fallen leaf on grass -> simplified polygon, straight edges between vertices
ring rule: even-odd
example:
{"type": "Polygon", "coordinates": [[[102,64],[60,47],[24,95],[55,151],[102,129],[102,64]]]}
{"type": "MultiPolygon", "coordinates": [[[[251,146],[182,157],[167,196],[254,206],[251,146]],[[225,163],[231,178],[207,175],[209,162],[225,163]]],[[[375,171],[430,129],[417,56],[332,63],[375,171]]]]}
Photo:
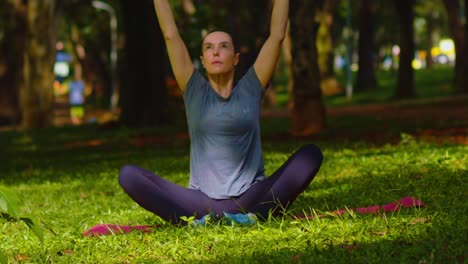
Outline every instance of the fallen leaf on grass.
{"type": "Polygon", "coordinates": [[[65,250],[59,252],[56,254],[60,256],[67,255],[73,255],[74,253],[74,251],[70,249],[65,249],[65,250]]]}
{"type": "Polygon", "coordinates": [[[29,256],[25,255],[21,255],[19,254],[15,256],[15,260],[18,261],[25,261],[29,259],[29,256]]]}
{"type": "Polygon", "coordinates": [[[103,145],[105,142],[103,140],[95,139],[94,140],[82,141],[76,141],[65,143],[64,146],[65,149],[73,149],[87,147],[97,147],[103,145]]]}
{"type": "Polygon", "coordinates": [[[346,244],[348,243],[342,245],[342,246],[344,249],[349,251],[359,249],[360,247],[360,245],[356,243],[352,244],[346,244]]]}
{"type": "Polygon", "coordinates": [[[66,251],[65,249],[63,253],[69,255],[75,254],[74,253],[74,251],[70,249],[66,249],[66,251]]]}
{"type": "Polygon", "coordinates": [[[372,235],[379,236],[383,236],[387,234],[387,231],[374,231],[376,232],[371,232],[372,235]]]}
{"type": "Polygon", "coordinates": [[[420,217],[415,219],[409,224],[413,225],[420,224],[424,224],[430,222],[430,219],[424,217],[420,217]]]}

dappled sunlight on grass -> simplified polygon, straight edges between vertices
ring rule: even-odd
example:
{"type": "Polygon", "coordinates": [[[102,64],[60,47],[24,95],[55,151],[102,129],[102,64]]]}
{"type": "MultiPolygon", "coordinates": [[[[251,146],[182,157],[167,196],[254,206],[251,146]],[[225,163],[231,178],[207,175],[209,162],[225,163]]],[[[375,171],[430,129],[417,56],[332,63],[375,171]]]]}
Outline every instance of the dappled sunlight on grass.
{"type": "MultiPolygon", "coordinates": [[[[263,263],[268,261],[282,263],[308,262],[319,263],[325,262],[342,263],[365,262],[394,263],[457,262],[468,250],[465,244],[468,223],[465,199],[467,182],[468,146],[450,142],[442,144],[399,132],[395,142],[386,143],[322,136],[306,140],[298,139],[271,140],[264,143],[264,158],[267,175],[273,173],[301,145],[312,142],[320,146],[325,156],[323,165],[315,179],[291,207],[284,217],[272,218],[249,227],[210,224],[205,227],[174,227],[135,204],[119,186],[117,176],[121,166],[128,163],[143,167],[181,185],[187,185],[189,168],[189,148],[185,143],[164,145],[157,142],[138,147],[128,143],[130,138],[140,134],[150,135],[152,130],[108,132],[96,136],[94,127],[84,127],[75,132],[67,128],[34,133],[12,133],[0,136],[0,142],[6,151],[2,153],[0,184],[5,185],[20,196],[22,213],[40,220],[45,232],[43,245],[24,224],[0,222],[0,251],[5,252],[13,262],[38,263],[104,263],[108,261],[120,263],[177,263],[196,262],[263,263]],[[294,218],[295,214],[325,214],[334,210],[387,204],[405,196],[414,196],[426,203],[427,207],[402,209],[394,212],[361,215],[351,211],[342,215],[330,215],[299,221],[294,218]],[[151,234],[135,232],[125,235],[97,237],[82,237],[83,231],[99,223],[113,223],[135,225],[147,224],[156,226],[151,234]],[[65,147],[67,142],[87,142],[91,140],[103,140],[103,145],[89,146],[83,143],[70,150],[65,147]],[[32,145],[36,146],[34,151],[28,148],[32,145]]],[[[340,130],[353,127],[353,119],[346,124],[340,124],[340,130]]],[[[286,128],[271,124],[276,132],[286,128]]],[[[372,121],[355,121],[363,126],[372,121]]],[[[395,131],[407,130],[395,124],[395,131]]]]}

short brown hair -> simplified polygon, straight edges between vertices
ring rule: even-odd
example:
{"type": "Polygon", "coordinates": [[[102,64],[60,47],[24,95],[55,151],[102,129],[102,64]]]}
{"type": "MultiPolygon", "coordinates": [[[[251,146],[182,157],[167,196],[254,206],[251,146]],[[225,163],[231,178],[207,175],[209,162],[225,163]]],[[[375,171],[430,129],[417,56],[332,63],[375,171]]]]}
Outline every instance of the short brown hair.
{"type": "Polygon", "coordinates": [[[222,32],[227,34],[231,39],[232,45],[233,45],[234,53],[236,53],[237,52],[235,43],[233,35],[227,31],[219,29],[211,29],[213,30],[209,30],[202,38],[202,46],[201,44],[202,51],[203,53],[203,43],[205,42],[205,38],[210,34],[216,32],[222,32]]]}

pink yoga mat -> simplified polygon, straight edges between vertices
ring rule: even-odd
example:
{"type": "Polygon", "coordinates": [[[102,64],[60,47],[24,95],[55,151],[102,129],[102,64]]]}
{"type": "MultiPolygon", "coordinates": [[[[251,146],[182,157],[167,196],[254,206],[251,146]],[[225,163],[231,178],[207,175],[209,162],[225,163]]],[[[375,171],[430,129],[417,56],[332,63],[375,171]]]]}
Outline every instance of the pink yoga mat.
{"type": "MultiPolygon", "coordinates": [[[[319,217],[324,217],[330,215],[341,215],[351,211],[363,214],[366,214],[382,212],[391,212],[396,211],[402,208],[421,207],[425,207],[424,203],[417,199],[412,197],[404,197],[395,202],[381,206],[375,205],[367,207],[350,209],[342,209],[338,210],[325,214],[319,215],[319,217]]],[[[134,231],[140,231],[148,233],[151,233],[155,226],[147,225],[136,225],[132,226],[130,225],[108,224],[98,224],[87,230],[82,234],[85,236],[97,236],[102,235],[121,234],[128,233],[134,231]]],[[[305,219],[311,219],[315,216],[307,215],[297,215],[293,217],[298,220],[305,219]]]]}
{"type": "Polygon", "coordinates": [[[82,234],[85,236],[91,236],[106,235],[117,234],[128,233],[132,231],[137,230],[142,231],[147,233],[151,233],[154,226],[148,225],[139,225],[131,226],[127,225],[109,224],[98,224],[87,230],[82,234]]]}
{"type": "MultiPolygon", "coordinates": [[[[380,206],[376,205],[361,208],[347,209],[342,209],[334,211],[329,213],[318,215],[320,217],[331,215],[341,215],[351,211],[351,212],[355,212],[363,214],[368,214],[382,212],[391,212],[396,211],[402,208],[421,207],[425,207],[424,203],[417,199],[412,197],[404,197],[395,202],[380,206]]],[[[316,216],[310,215],[297,215],[293,218],[300,219],[311,219],[316,216]]]]}

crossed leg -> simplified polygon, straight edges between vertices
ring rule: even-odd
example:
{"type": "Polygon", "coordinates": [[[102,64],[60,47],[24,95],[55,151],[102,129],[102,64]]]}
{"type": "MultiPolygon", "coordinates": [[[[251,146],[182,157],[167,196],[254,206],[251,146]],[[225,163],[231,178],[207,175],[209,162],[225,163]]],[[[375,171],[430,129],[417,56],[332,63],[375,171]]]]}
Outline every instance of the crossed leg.
{"type": "Polygon", "coordinates": [[[122,168],[119,175],[119,182],[122,187],[129,195],[134,200],[141,206],[173,224],[181,224],[180,216],[194,216],[198,218],[211,212],[221,215],[225,212],[252,212],[266,219],[271,211],[274,215],[281,210],[286,209],[309,184],[314,178],[320,167],[323,157],[320,149],[313,145],[306,145],[293,154],[281,167],[265,180],[255,184],[241,196],[222,200],[213,199],[200,191],[186,188],[168,181],[153,173],[135,166],[127,165],[122,168]]]}
{"type": "Polygon", "coordinates": [[[265,180],[254,185],[244,194],[238,199],[239,203],[250,212],[255,213],[265,219],[271,213],[275,215],[288,208],[295,200],[309,185],[317,173],[323,160],[323,156],[319,148],[314,145],[310,144],[302,147],[297,151],[279,168],[269,177],[265,180]]]}

